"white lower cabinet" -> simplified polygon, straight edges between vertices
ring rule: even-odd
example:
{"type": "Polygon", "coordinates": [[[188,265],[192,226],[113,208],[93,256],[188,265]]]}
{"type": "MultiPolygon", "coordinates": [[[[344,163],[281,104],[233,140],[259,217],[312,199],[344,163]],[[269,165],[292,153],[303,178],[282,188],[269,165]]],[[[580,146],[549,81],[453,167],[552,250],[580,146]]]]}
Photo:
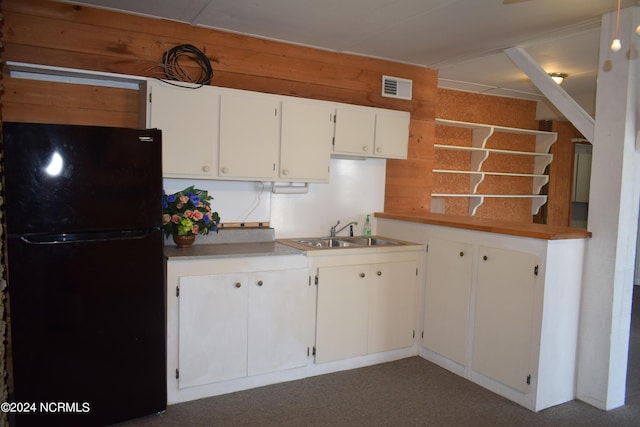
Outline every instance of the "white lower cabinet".
{"type": "Polygon", "coordinates": [[[367,353],[367,334],[368,312],[367,283],[368,265],[351,265],[349,266],[323,267],[318,270],[318,285],[316,331],[316,363],[320,363],[363,355],[367,353]]]}
{"type": "Polygon", "coordinates": [[[415,338],[419,309],[419,272],[424,264],[424,246],[410,245],[399,250],[361,249],[341,249],[275,256],[219,257],[175,257],[167,260],[167,389],[168,403],[176,403],[331,372],[379,363],[416,355],[418,350],[415,338]]]}
{"type": "Polygon", "coordinates": [[[317,364],[409,347],[414,344],[417,285],[417,263],[414,259],[405,261],[319,267],[318,272],[318,284],[315,359],[317,364]]]}
{"type": "Polygon", "coordinates": [[[180,389],[245,376],[247,372],[247,329],[248,295],[247,276],[243,274],[224,274],[222,275],[189,276],[179,277],[178,316],[179,331],[178,336],[179,347],[178,364],[176,375],[180,389]]]}
{"type": "Polygon", "coordinates": [[[432,239],[429,243],[428,261],[426,275],[423,346],[463,367],[466,363],[467,351],[467,331],[469,319],[473,259],[474,253],[472,245],[462,242],[439,239],[432,239]]]}
{"type": "Polygon", "coordinates": [[[306,302],[310,291],[307,269],[290,269],[284,270],[254,273],[249,276],[248,351],[248,363],[247,374],[251,376],[305,366],[307,362],[306,324],[305,317],[309,312],[306,302]]]}
{"type": "Polygon", "coordinates": [[[421,356],[533,411],[537,411],[575,399],[577,343],[583,263],[586,239],[540,239],[427,224],[411,223],[378,218],[378,233],[399,239],[411,238],[428,245],[424,291],[423,338],[420,352],[421,356]]]}
{"type": "Polygon", "coordinates": [[[539,263],[538,258],[534,254],[481,246],[479,250],[479,256],[475,310],[474,334],[472,358],[472,370],[522,392],[527,392],[530,388],[532,370],[530,356],[532,343],[534,299],[539,263]]]}
{"type": "Polygon", "coordinates": [[[308,352],[305,342],[304,302],[308,287],[308,277],[306,269],[295,269],[243,274],[229,274],[180,277],[179,314],[179,343],[178,380],[180,388],[305,366],[308,352]]]}
{"type": "Polygon", "coordinates": [[[535,411],[572,399],[575,362],[575,336],[578,319],[579,283],[545,283],[545,277],[540,275],[546,268],[539,248],[529,247],[530,252],[507,247],[495,247],[482,245],[484,239],[452,240],[436,238],[429,240],[427,260],[427,277],[425,293],[423,356],[535,411]],[[559,292],[574,300],[568,302],[566,311],[555,311],[542,303],[546,291],[549,296],[559,292]],[[549,322],[563,326],[543,333],[545,327],[554,327],[549,322]],[[564,370],[560,375],[550,375],[549,371],[564,370]],[[541,377],[550,382],[540,384],[541,377]],[[553,361],[554,354],[563,354],[553,361]],[[555,287],[567,286],[564,291],[555,287]]]}
{"type": "Polygon", "coordinates": [[[417,278],[417,261],[399,261],[372,265],[370,270],[371,278],[368,290],[368,336],[367,349],[368,353],[376,353],[413,346],[415,335],[415,328],[414,324],[416,311],[415,307],[417,278]]]}
{"type": "Polygon", "coordinates": [[[168,401],[174,403],[219,394],[304,376],[313,338],[312,329],[314,314],[312,289],[304,255],[211,259],[171,260],[167,262],[168,315],[167,328],[168,401]]]}

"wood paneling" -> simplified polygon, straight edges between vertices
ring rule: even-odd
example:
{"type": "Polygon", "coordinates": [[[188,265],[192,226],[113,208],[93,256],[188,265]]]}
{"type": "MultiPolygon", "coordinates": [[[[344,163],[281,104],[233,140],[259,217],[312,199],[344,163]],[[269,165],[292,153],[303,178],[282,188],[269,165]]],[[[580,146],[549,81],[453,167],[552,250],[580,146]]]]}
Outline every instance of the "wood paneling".
{"type": "Polygon", "coordinates": [[[583,138],[582,134],[569,122],[553,122],[553,131],[558,133],[558,138],[551,148],[551,152],[554,157],[549,169],[549,175],[547,213],[546,223],[550,225],[561,226],[569,226],[571,223],[571,203],[573,176],[573,168],[575,148],[575,143],[571,141],[574,138],[583,138]]]}
{"type": "Polygon", "coordinates": [[[433,159],[433,144],[435,129],[434,121],[412,119],[410,129],[408,156],[407,160],[387,160],[385,199],[385,212],[413,215],[419,215],[429,213],[431,205],[431,198],[433,159]]]}
{"type": "Polygon", "coordinates": [[[185,24],[68,5],[42,0],[6,0],[3,5],[7,26],[4,36],[8,60],[163,78],[160,65],[163,52],[170,48],[185,43],[193,44],[205,53],[212,63],[215,73],[213,84],[221,86],[391,108],[412,112],[418,116],[434,111],[436,71],[403,64],[297,46],[196,27],[185,24]],[[383,74],[412,79],[414,83],[414,101],[393,100],[381,96],[381,78],[383,74]]]}
{"type": "MultiPolygon", "coordinates": [[[[162,78],[161,57],[166,50],[180,44],[193,44],[205,53],[211,62],[215,72],[212,84],[219,86],[402,110],[411,112],[409,156],[407,161],[387,160],[385,211],[418,215],[430,212],[434,162],[435,117],[524,128],[535,129],[535,102],[437,89],[437,72],[422,67],[292,45],[178,23],[43,0],[2,0],[5,23],[2,36],[5,60],[162,78]],[[381,97],[381,75],[389,75],[413,80],[413,100],[409,101],[381,97]]],[[[2,115],[6,121],[57,122],[135,127],[138,123],[138,95],[136,91],[28,81],[7,78],[5,73],[2,115]]],[[[510,207],[486,205],[480,208],[478,215],[509,219],[522,216],[519,205],[512,215],[510,207]]],[[[457,209],[465,216],[469,210],[466,199],[447,203],[462,206],[457,209]]]]}
{"type": "MultiPolygon", "coordinates": [[[[213,84],[218,86],[409,111],[411,115],[409,161],[388,161],[385,209],[406,212],[427,212],[430,206],[433,133],[437,92],[437,72],[422,67],[298,46],[192,26],[172,21],[159,20],[44,0],[4,0],[2,4],[5,21],[3,36],[4,60],[152,77],[163,78],[161,63],[163,53],[176,45],[193,44],[206,54],[215,70],[213,84]],[[381,97],[382,74],[411,79],[413,83],[413,100],[409,101],[381,97]],[[414,171],[409,177],[408,170],[414,171]]],[[[6,93],[3,97],[3,115],[6,120],[34,122],[57,122],[135,127],[138,123],[138,97],[135,91],[89,88],[78,85],[34,82],[5,78],[6,93]]]]}

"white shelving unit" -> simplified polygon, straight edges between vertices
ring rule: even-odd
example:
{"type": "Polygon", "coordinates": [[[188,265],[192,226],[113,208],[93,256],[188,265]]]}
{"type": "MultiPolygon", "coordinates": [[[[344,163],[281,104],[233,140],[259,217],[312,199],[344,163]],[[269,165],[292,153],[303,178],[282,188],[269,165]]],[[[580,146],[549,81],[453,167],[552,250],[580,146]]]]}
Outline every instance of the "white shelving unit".
{"type": "Polygon", "coordinates": [[[547,202],[547,196],[539,194],[541,189],[548,181],[549,177],[544,172],[546,168],[552,161],[553,156],[549,152],[551,146],[557,139],[557,133],[464,122],[441,119],[435,119],[435,125],[472,129],[472,146],[459,146],[438,144],[434,145],[435,149],[446,150],[466,151],[471,153],[471,162],[469,170],[456,170],[434,169],[433,173],[452,174],[464,174],[469,175],[469,193],[433,193],[431,197],[464,197],[469,198],[469,215],[473,216],[486,198],[528,198],[532,200],[532,215],[536,214],[541,206],[547,202]],[[477,194],[478,186],[484,181],[486,176],[506,176],[529,177],[533,178],[532,194],[477,194]],[[500,155],[502,154],[529,156],[535,156],[534,173],[491,172],[482,170],[483,163],[492,155],[500,155]],[[535,151],[522,151],[486,148],[487,141],[496,133],[503,133],[536,136],[535,151]]]}

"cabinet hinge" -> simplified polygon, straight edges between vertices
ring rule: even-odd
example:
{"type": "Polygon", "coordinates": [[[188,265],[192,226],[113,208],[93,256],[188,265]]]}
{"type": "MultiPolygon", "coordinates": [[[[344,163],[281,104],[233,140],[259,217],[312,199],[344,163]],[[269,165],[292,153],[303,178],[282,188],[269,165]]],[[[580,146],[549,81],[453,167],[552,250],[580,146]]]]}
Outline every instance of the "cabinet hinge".
{"type": "Polygon", "coordinates": [[[422,330],[421,334],[421,338],[424,338],[424,333],[422,330]]]}
{"type": "Polygon", "coordinates": [[[176,369],[175,374],[176,379],[179,379],[179,369],[176,369]]]}
{"type": "Polygon", "coordinates": [[[310,353],[310,349],[311,348],[307,347],[307,357],[309,357],[310,353]]]}
{"type": "Polygon", "coordinates": [[[428,244],[427,246],[426,244],[426,252],[428,252],[429,248],[428,244]]]}
{"type": "Polygon", "coordinates": [[[153,102],[152,101],[152,93],[149,93],[148,100],[149,103],[153,102]]]}
{"type": "Polygon", "coordinates": [[[416,266],[416,276],[418,276],[418,269],[416,266]]]}
{"type": "Polygon", "coordinates": [[[316,354],[316,348],[314,345],[313,348],[312,355],[315,356],[316,354]]]}
{"type": "Polygon", "coordinates": [[[534,275],[537,276],[538,276],[538,273],[539,267],[537,264],[534,268],[534,275]]]}
{"type": "Polygon", "coordinates": [[[180,285],[176,286],[176,297],[179,297],[180,293],[180,289],[179,286],[180,285]]]}
{"type": "Polygon", "coordinates": [[[332,145],[335,146],[335,137],[332,137],[332,145]]]}
{"type": "Polygon", "coordinates": [[[531,375],[528,375],[526,379],[526,382],[529,386],[531,383],[531,375]]]}
{"type": "Polygon", "coordinates": [[[319,278],[316,274],[315,279],[315,285],[318,285],[319,283],[319,278]]]}
{"type": "Polygon", "coordinates": [[[412,338],[415,338],[415,330],[413,330],[413,334],[412,338]]]}

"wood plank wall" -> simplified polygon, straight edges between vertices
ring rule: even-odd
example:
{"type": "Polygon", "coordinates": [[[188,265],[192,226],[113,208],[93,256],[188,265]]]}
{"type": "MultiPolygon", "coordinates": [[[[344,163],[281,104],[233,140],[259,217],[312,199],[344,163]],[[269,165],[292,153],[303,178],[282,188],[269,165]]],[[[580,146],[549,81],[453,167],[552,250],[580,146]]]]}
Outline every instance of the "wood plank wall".
{"type": "MultiPolygon", "coordinates": [[[[423,159],[432,140],[435,111],[437,72],[421,67],[291,45],[196,27],[185,24],[76,6],[44,0],[4,0],[2,5],[5,21],[3,40],[5,48],[5,60],[153,77],[163,77],[160,66],[162,54],[171,47],[182,44],[193,44],[208,56],[215,71],[213,84],[219,86],[411,111],[410,161],[401,163],[390,161],[389,178],[391,193],[398,188],[396,174],[405,166],[430,172],[429,160],[423,159]],[[381,75],[389,75],[413,80],[413,101],[408,101],[381,97],[381,75]]],[[[5,76],[2,116],[5,121],[57,122],[135,127],[138,123],[138,99],[135,91],[12,79],[5,76]]],[[[401,177],[413,190],[412,194],[388,195],[385,209],[407,211],[428,210],[430,195],[429,181],[410,176],[401,177]],[[415,202],[414,194],[420,194],[420,202],[415,202]]]]}
{"type": "MultiPolygon", "coordinates": [[[[193,44],[206,54],[215,70],[213,85],[227,87],[409,111],[411,115],[408,161],[387,160],[385,212],[418,215],[430,212],[434,154],[433,145],[436,138],[435,117],[535,129],[535,102],[437,89],[437,72],[426,68],[292,45],[197,27],[171,21],[159,20],[43,0],[2,0],[2,9],[5,19],[3,35],[4,60],[162,78],[161,57],[166,50],[180,44],[193,44]],[[381,75],[389,75],[413,80],[413,101],[395,100],[381,96],[381,75]]],[[[130,90],[34,81],[8,78],[5,66],[4,91],[2,95],[2,120],[8,121],[46,122],[136,127],[139,122],[139,101],[137,92],[130,90]]],[[[504,207],[499,200],[482,207],[478,216],[531,221],[525,205],[511,200],[504,207]]],[[[466,215],[465,207],[454,211],[466,215]]]]}
{"type": "Polygon", "coordinates": [[[571,218],[573,175],[575,144],[572,138],[583,138],[582,134],[569,122],[554,121],[551,129],[559,134],[555,144],[551,148],[551,152],[554,156],[549,171],[550,179],[548,187],[549,199],[546,208],[546,223],[550,225],[559,226],[569,226],[571,223],[571,218]]]}

